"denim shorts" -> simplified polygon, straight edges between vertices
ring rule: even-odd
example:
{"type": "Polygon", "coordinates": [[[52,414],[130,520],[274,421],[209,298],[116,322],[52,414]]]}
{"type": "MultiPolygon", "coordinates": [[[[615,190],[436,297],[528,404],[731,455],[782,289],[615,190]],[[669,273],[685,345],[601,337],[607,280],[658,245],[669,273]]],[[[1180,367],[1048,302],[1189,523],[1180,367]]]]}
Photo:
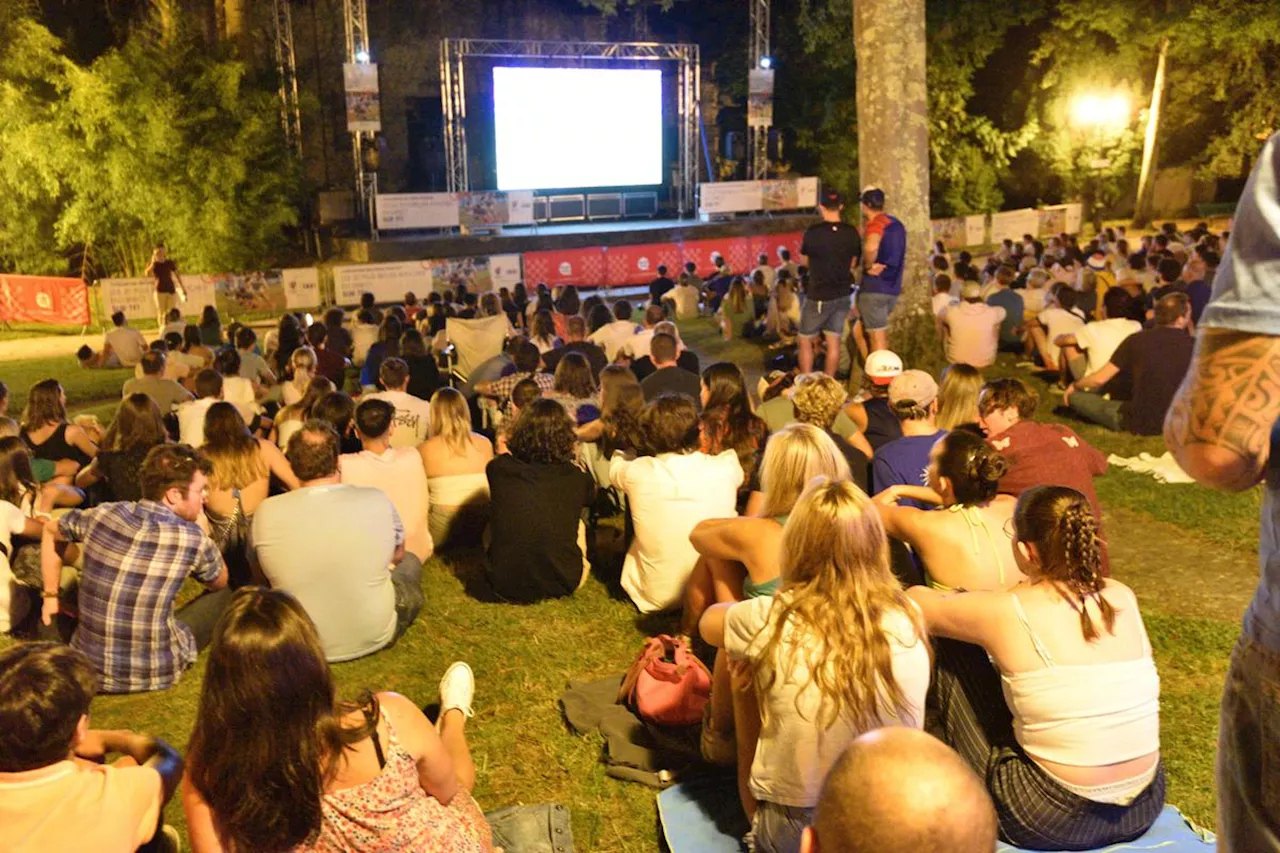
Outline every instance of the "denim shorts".
{"type": "Polygon", "coordinates": [[[889,327],[889,318],[899,298],[898,294],[868,293],[862,292],[857,296],[857,305],[863,327],[867,331],[883,331],[889,327]]]}
{"type": "Polygon", "coordinates": [[[1265,648],[1252,637],[1246,620],[1246,630],[1237,643],[1226,679],[1221,709],[1217,767],[1219,849],[1227,853],[1275,853],[1280,850],[1280,655],[1265,648]]]}
{"type": "Polygon", "coordinates": [[[802,831],[813,822],[814,809],[781,805],[760,800],[752,825],[752,829],[745,840],[749,853],[798,853],[802,831]]]}
{"type": "Polygon", "coordinates": [[[798,333],[800,337],[809,338],[817,337],[821,333],[839,336],[843,334],[845,321],[850,309],[851,299],[848,295],[834,299],[822,300],[806,298],[802,307],[798,333]]]}

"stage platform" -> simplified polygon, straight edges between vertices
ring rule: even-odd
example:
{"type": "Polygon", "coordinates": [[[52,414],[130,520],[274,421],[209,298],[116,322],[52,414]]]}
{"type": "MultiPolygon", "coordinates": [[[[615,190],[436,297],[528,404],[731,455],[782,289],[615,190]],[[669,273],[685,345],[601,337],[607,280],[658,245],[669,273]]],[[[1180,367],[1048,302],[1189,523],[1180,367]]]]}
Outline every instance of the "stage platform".
{"type": "Polygon", "coordinates": [[[385,233],[376,240],[349,238],[338,239],[338,253],[343,259],[360,263],[378,263],[580,249],[603,246],[614,247],[698,240],[724,239],[800,231],[817,221],[817,215],[790,215],[750,217],[708,222],[693,220],[631,220],[504,227],[500,233],[462,235],[454,233],[385,233]]]}

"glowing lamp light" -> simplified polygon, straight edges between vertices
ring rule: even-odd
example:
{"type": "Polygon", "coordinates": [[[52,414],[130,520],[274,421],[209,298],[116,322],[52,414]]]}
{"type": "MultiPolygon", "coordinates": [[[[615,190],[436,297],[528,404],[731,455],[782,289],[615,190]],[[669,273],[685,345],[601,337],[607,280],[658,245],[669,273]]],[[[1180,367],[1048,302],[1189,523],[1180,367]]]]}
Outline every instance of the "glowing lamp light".
{"type": "Polygon", "coordinates": [[[760,68],[766,70],[772,68],[773,61],[770,56],[764,56],[760,58],[759,63],[760,68]]]}
{"type": "Polygon", "coordinates": [[[355,58],[356,62],[362,64],[368,64],[370,61],[370,55],[368,51],[364,50],[356,51],[355,58]]]}
{"type": "Polygon", "coordinates": [[[1129,123],[1131,108],[1128,96],[1120,92],[1107,95],[1087,93],[1078,95],[1072,99],[1070,106],[1070,115],[1073,123],[1078,126],[1100,129],[1119,130],[1129,123]]]}

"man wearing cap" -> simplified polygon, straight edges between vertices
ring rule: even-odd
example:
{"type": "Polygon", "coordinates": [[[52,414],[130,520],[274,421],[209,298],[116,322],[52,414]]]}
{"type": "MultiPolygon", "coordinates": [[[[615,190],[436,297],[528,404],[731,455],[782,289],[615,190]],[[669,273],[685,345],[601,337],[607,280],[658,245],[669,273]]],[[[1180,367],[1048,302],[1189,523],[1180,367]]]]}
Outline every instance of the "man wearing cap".
{"type": "Polygon", "coordinates": [[[809,281],[799,323],[798,369],[803,374],[813,371],[815,338],[821,333],[825,339],[824,373],[835,376],[839,362],[839,349],[845,321],[850,312],[852,276],[862,251],[862,242],[856,229],[842,221],[843,198],[837,190],[829,188],[823,191],[819,209],[823,221],[810,227],[804,234],[800,251],[809,272],[809,281]]]}
{"type": "Polygon", "coordinates": [[[944,346],[948,361],[953,364],[963,363],[978,368],[990,366],[995,361],[998,347],[1000,328],[1006,317],[1005,308],[983,302],[980,283],[969,281],[964,283],[961,292],[961,302],[946,308],[941,317],[941,327],[944,346]]]}
{"type": "Polygon", "coordinates": [[[855,338],[864,358],[872,351],[887,349],[887,332],[890,316],[900,295],[905,262],[906,242],[905,228],[899,220],[884,212],[885,195],[882,189],[868,186],[860,196],[865,238],[864,255],[865,267],[858,296],[857,307],[860,318],[855,329],[855,338]]]}
{"type": "MultiPolygon", "coordinates": [[[[889,406],[901,425],[902,437],[884,444],[874,453],[872,469],[872,490],[875,495],[894,485],[926,486],[930,452],[934,444],[946,434],[946,430],[939,429],[936,424],[938,387],[932,376],[923,370],[905,370],[891,381],[888,394],[889,406]]],[[[902,499],[899,503],[925,509],[933,508],[912,500],[902,499]]]]}
{"type": "Polygon", "coordinates": [[[901,424],[890,408],[888,397],[889,385],[895,377],[903,373],[903,365],[899,356],[888,350],[880,350],[869,354],[864,366],[864,374],[869,381],[866,389],[869,395],[863,401],[850,404],[844,411],[867,439],[874,451],[903,435],[901,424]]]}

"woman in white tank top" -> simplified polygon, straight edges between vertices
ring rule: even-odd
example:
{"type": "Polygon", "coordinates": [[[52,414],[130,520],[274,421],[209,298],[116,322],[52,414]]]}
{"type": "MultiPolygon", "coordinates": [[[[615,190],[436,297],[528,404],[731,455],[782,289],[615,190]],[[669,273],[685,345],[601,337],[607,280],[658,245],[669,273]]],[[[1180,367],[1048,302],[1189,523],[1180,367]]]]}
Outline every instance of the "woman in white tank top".
{"type": "Polygon", "coordinates": [[[493,457],[493,447],[488,439],[471,431],[470,411],[463,395],[453,388],[445,387],[436,391],[430,400],[431,414],[428,439],[419,448],[426,474],[431,498],[428,520],[429,530],[438,550],[451,545],[478,545],[488,519],[489,487],[485,471],[488,463],[493,457]]]}
{"type": "Polygon", "coordinates": [[[999,815],[1001,839],[1031,849],[1086,850],[1131,840],[1146,832],[1164,806],[1165,777],[1159,749],[1159,683],[1147,635],[1132,590],[1103,576],[1096,520],[1086,498],[1074,489],[1043,485],[1024,492],[1004,533],[1013,540],[1015,559],[1027,579],[1007,591],[946,594],[920,586],[909,593],[922,609],[935,644],[938,671],[930,704],[939,711],[938,736],[955,748],[987,783],[999,815]]]}

